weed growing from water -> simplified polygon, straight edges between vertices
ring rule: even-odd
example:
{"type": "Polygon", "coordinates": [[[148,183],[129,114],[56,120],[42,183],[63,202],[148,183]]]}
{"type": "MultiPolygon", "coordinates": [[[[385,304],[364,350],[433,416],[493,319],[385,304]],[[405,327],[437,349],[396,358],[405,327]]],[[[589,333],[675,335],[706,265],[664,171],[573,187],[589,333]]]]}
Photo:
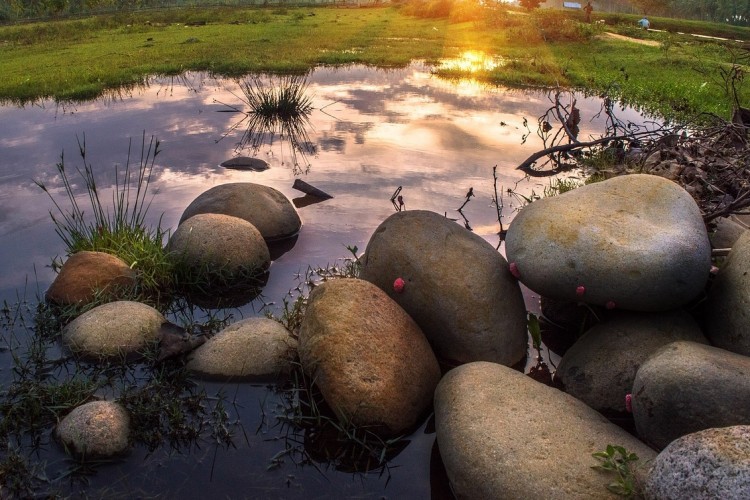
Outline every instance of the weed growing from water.
{"type": "Polygon", "coordinates": [[[159,141],[152,137],[148,143],[144,132],[137,169],[132,166],[132,141],[129,146],[124,172],[116,167],[112,198],[112,208],[106,207],[102,198],[103,194],[94,174],[94,168],[87,160],[85,136],[78,143],[83,166],[74,168],[80,178],[88,200],[88,213],[79,202],[77,196],[78,186],[69,175],[63,154],[57,168],[67,200],[67,207],[57,201],[52,190],[39,180],[34,182],[51,198],[57,213],[50,212],[57,233],[65,244],[68,255],[85,250],[102,252],[116,255],[138,273],[138,285],[135,295],[142,299],[159,304],[171,288],[173,264],[162,244],[166,233],[158,224],[155,228],[147,226],[146,217],[150,202],[147,195],[156,158],[159,153],[159,141]]]}

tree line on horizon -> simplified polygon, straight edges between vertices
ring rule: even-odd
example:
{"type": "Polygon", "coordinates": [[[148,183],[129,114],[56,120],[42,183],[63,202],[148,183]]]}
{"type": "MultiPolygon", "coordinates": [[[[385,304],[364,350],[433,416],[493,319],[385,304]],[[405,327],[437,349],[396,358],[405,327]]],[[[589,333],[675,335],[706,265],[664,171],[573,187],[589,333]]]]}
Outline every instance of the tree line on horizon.
{"type": "MultiPolygon", "coordinates": [[[[0,5],[0,21],[10,21],[26,19],[58,17],[91,13],[125,11],[164,7],[177,7],[221,5],[306,5],[346,3],[346,0],[4,0],[0,5]]],[[[610,12],[631,13],[708,21],[744,26],[750,25],[750,0],[592,0],[595,12],[610,12]]],[[[562,8],[564,0],[516,0],[519,5],[528,9],[533,9],[541,6],[562,8]]],[[[487,4],[487,0],[434,0],[447,3],[472,2],[487,4]]],[[[391,0],[395,3],[407,3],[411,0],[391,0]]],[[[584,5],[586,0],[570,0],[584,5]]],[[[388,3],[386,0],[381,2],[363,2],[364,4],[377,3],[388,3]]],[[[500,3],[509,0],[494,0],[500,3]]]]}

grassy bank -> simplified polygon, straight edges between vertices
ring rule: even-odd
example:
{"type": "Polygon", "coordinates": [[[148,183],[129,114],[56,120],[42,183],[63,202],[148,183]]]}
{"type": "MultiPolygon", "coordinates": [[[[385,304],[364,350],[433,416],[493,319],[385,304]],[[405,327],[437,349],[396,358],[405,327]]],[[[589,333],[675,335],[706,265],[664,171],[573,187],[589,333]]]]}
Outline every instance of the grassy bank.
{"type": "MultiPolygon", "coordinates": [[[[501,84],[585,87],[597,93],[610,88],[627,101],[639,103],[653,112],[713,112],[727,117],[730,105],[718,80],[718,70],[732,63],[732,54],[720,44],[681,35],[634,32],[630,18],[619,17],[610,25],[583,25],[574,14],[509,12],[474,9],[448,12],[442,17],[420,18],[409,15],[408,9],[382,8],[358,9],[311,8],[287,9],[214,8],[153,11],[0,27],[0,98],[22,103],[46,96],[61,100],[93,98],[108,89],[140,83],[149,74],[176,74],[188,70],[203,70],[222,75],[239,75],[251,72],[303,72],[314,66],[358,63],[388,67],[401,66],[416,58],[431,61],[462,56],[467,50],[480,51],[502,58],[504,64],[492,70],[473,73],[473,77],[501,84]],[[605,29],[656,40],[656,46],[599,37],[605,29]]],[[[719,26],[702,25],[702,33],[725,34],[719,26]]],[[[465,76],[466,70],[448,70],[446,76],[465,76]]],[[[744,30],[732,27],[737,38],[744,30]]]]}

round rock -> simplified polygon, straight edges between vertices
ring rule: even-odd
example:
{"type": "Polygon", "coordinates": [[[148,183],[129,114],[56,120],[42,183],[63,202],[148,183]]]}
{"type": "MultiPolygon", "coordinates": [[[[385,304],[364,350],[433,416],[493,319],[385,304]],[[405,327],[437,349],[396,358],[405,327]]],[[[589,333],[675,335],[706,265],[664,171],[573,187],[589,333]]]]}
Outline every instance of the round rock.
{"type": "Polygon", "coordinates": [[[674,440],[684,435],[710,428],[750,424],[750,358],[714,347],[686,341],[677,341],[662,347],[643,363],[637,372],[632,391],[632,408],[637,431],[642,440],[661,450],[674,440]]]}
{"type": "Polygon", "coordinates": [[[710,429],[686,435],[672,442],[657,456],[645,488],[645,497],[651,499],[695,499],[699,498],[712,499],[739,500],[750,498],[750,426],[745,425],[710,429]]]}
{"type": "Polygon", "coordinates": [[[46,296],[49,301],[62,305],[83,305],[92,303],[98,294],[103,292],[112,295],[130,291],[136,284],[136,273],[123,260],[116,256],[102,252],[80,251],[70,256],[62,266],[59,273],[47,291],[46,296]]]}
{"type": "Polygon", "coordinates": [[[325,400],[341,419],[362,426],[371,426],[381,434],[394,435],[409,429],[429,406],[440,375],[438,363],[422,331],[404,310],[375,285],[359,279],[336,279],[316,287],[310,295],[306,312],[299,331],[299,353],[302,366],[318,386],[325,400]]]}
{"type": "Polygon", "coordinates": [[[709,291],[709,299],[704,310],[706,335],[713,344],[724,349],[750,357],[750,315],[746,313],[750,310],[750,276],[747,271],[750,267],[750,232],[745,232],[734,244],[727,260],[721,268],[709,291]]]}
{"type": "MultiPolygon", "coordinates": [[[[604,450],[611,444],[617,444],[638,455],[638,464],[644,464],[655,457],[656,453],[627,432],[610,422],[580,401],[558,390],[539,383],[517,371],[499,364],[477,362],[463,365],[448,372],[438,385],[435,395],[435,422],[438,447],[456,498],[488,499],[493,498],[521,499],[542,498],[600,499],[618,497],[606,489],[614,477],[591,467],[597,463],[591,454],[604,450]]],[[[645,476],[644,471],[637,467],[635,477],[645,476]]]]}
{"type": "Polygon", "coordinates": [[[507,262],[487,241],[439,214],[426,211],[403,211],[388,217],[376,230],[369,241],[363,261],[361,277],[377,285],[402,307],[417,323],[425,333],[440,358],[460,363],[481,360],[513,365],[525,357],[527,346],[526,311],[519,284],[508,270],[507,262]],[[400,293],[393,288],[398,277],[404,281],[400,293]]]}
{"type": "Polygon", "coordinates": [[[270,266],[270,255],[268,247],[259,231],[250,223],[240,218],[218,214],[200,214],[186,220],[180,224],[169,240],[168,248],[175,255],[178,262],[187,269],[187,273],[205,279],[207,286],[242,283],[251,277],[261,275],[270,266]]]}
{"type": "Polygon", "coordinates": [[[77,407],[61,420],[56,429],[56,435],[69,453],[87,458],[108,457],[125,452],[128,448],[129,426],[129,417],[127,411],[119,404],[108,401],[93,401],[77,407]]]}
{"type": "Polygon", "coordinates": [[[228,183],[213,187],[200,195],[186,208],[180,220],[180,224],[195,215],[209,213],[233,216],[246,220],[258,229],[266,241],[273,241],[293,236],[300,230],[301,221],[292,203],[279,191],[270,187],[253,183],[228,183]]]}
{"type": "Polygon", "coordinates": [[[266,318],[249,318],[230,325],[208,340],[191,354],[186,368],[202,377],[239,380],[266,378],[289,372],[291,367],[292,354],[296,349],[296,341],[285,327],[276,321],[266,318]]]}
{"type": "Polygon", "coordinates": [[[506,255],[523,283],[541,295],[561,300],[575,300],[615,308],[642,311],[660,311],[674,309],[686,304],[701,293],[709,277],[711,249],[700,211],[692,197],[676,183],[657,176],[635,174],[618,177],[581,187],[557,196],[541,199],[523,208],[511,223],[506,240],[506,255]]]}
{"type": "Polygon", "coordinates": [[[149,343],[157,340],[161,325],[166,321],[162,314],[152,307],[141,303],[129,301],[116,301],[93,308],[78,317],[64,328],[62,336],[64,345],[76,354],[91,358],[111,358],[118,357],[127,358],[135,355],[149,343]]]}
{"type": "Polygon", "coordinates": [[[625,412],[625,395],[631,392],[636,373],[641,364],[660,347],[678,340],[686,340],[708,344],[698,324],[688,313],[681,311],[661,313],[640,313],[623,311],[606,321],[596,325],[588,331],[566,352],[557,368],[556,375],[562,382],[566,392],[583,401],[596,410],[606,412],[625,412]]]}

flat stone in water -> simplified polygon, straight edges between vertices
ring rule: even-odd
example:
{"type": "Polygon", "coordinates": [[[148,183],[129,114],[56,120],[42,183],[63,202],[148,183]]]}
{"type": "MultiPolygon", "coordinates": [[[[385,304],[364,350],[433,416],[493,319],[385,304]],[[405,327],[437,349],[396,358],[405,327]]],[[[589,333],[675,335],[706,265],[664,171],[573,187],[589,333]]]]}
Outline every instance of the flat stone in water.
{"type": "Polygon", "coordinates": [[[220,165],[226,168],[250,171],[263,171],[270,168],[267,162],[258,158],[239,156],[223,162],[220,165]]]}

